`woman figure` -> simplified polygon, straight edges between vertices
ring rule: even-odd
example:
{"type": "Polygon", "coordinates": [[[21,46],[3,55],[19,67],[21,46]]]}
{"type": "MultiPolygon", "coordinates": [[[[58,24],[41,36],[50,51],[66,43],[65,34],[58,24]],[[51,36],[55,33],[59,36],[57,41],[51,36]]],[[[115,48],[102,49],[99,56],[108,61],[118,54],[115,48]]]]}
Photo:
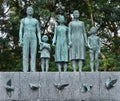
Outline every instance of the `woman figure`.
{"type": "Polygon", "coordinates": [[[73,12],[74,20],[69,23],[69,37],[70,53],[70,60],[72,61],[72,65],[75,72],[76,70],[76,62],[78,62],[79,70],[81,72],[83,61],[84,59],[85,61],[85,45],[87,45],[87,38],[85,30],[84,22],[80,21],[79,20],[79,12],[80,11],[76,10],[73,12]]]}
{"type": "Polygon", "coordinates": [[[55,61],[57,65],[59,72],[61,72],[62,64],[64,68],[64,72],[67,71],[68,57],[68,49],[67,34],[67,28],[64,24],[64,16],[60,15],[58,19],[59,25],[55,27],[53,41],[53,47],[55,44],[55,61]]]}

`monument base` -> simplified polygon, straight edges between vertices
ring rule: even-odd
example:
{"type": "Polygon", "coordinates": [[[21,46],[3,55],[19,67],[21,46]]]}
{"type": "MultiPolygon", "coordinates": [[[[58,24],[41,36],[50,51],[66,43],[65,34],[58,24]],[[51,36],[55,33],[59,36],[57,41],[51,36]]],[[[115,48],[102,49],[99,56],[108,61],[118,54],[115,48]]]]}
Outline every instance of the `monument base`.
{"type": "Polygon", "coordinates": [[[8,99],[12,99],[12,101],[120,101],[120,95],[119,97],[120,91],[120,72],[80,72],[82,73],[76,72],[60,72],[62,73],[56,72],[49,72],[45,73],[41,72],[26,72],[28,73],[20,72],[0,72],[0,101],[11,101],[8,99]],[[110,78],[113,79],[117,79],[117,81],[112,88],[108,89],[105,86],[106,81],[110,78]],[[12,90],[7,90],[5,87],[6,85],[15,88],[12,90]],[[32,84],[32,85],[30,88],[30,84],[32,84]],[[87,87],[85,86],[86,84],[87,86],[87,87]]]}

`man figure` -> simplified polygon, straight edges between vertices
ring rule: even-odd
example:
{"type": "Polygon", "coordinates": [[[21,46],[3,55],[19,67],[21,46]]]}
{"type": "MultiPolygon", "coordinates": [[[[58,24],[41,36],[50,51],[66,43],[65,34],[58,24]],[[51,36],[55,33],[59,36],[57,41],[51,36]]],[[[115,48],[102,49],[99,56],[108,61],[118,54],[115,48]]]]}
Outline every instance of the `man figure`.
{"type": "Polygon", "coordinates": [[[88,46],[90,49],[90,65],[92,73],[94,70],[94,61],[95,63],[96,71],[98,71],[99,63],[98,59],[100,51],[100,39],[97,35],[96,37],[97,30],[96,27],[92,27],[90,30],[90,32],[92,35],[88,37],[88,46]]]}
{"type": "Polygon", "coordinates": [[[74,72],[76,71],[76,64],[78,61],[79,71],[80,73],[82,69],[83,60],[84,62],[85,58],[85,45],[87,45],[87,37],[85,29],[84,22],[80,21],[79,20],[79,12],[80,11],[76,10],[73,12],[74,20],[69,23],[69,32],[68,30],[69,38],[70,54],[70,59],[72,62],[72,64],[74,72]]]}
{"type": "Polygon", "coordinates": [[[36,59],[37,43],[37,39],[36,35],[37,35],[39,40],[39,45],[41,42],[41,36],[40,31],[39,24],[38,20],[32,17],[33,13],[33,9],[30,5],[27,9],[26,14],[27,12],[27,17],[26,17],[22,19],[21,20],[19,34],[19,38],[20,46],[24,47],[23,48],[23,71],[26,72],[29,70],[28,66],[29,56],[30,53],[30,68],[31,72],[35,72],[36,70],[36,59]]]}

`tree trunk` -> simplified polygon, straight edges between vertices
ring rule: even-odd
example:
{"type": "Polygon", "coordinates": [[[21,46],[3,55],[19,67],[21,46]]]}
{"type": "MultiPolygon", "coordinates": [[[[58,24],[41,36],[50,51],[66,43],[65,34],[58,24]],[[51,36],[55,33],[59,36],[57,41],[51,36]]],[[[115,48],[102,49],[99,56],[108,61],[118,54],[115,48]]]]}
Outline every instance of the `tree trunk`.
{"type": "Polygon", "coordinates": [[[85,0],[85,1],[88,6],[88,10],[90,14],[91,26],[94,26],[93,14],[92,10],[92,6],[89,1],[90,0],[85,0]]]}

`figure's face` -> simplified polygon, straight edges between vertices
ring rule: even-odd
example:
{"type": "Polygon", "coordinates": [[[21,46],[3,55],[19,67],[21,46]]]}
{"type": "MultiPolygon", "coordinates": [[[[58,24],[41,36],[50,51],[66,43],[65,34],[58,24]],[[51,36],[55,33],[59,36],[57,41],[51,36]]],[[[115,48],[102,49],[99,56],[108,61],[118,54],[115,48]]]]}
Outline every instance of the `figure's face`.
{"type": "Polygon", "coordinates": [[[79,14],[80,15],[78,10],[75,10],[73,13],[74,18],[79,18],[79,14]]]}
{"type": "Polygon", "coordinates": [[[60,16],[58,20],[60,24],[61,23],[64,23],[64,17],[62,16],[60,16]]]}
{"type": "Polygon", "coordinates": [[[92,34],[96,34],[97,30],[95,27],[92,27],[90,30],[91,35],[92,34]]]}
{"type": "Polygon", "coordinates": [[[28,7],[26,13],[29,15],[33,15],[33,8],[32,7],[28,7]]]}
{"type": "Polygon", "coordinates": [[[48,41],[48,38],[45,34],[42,38],[43,41],[46,42],[48,41]]]}

